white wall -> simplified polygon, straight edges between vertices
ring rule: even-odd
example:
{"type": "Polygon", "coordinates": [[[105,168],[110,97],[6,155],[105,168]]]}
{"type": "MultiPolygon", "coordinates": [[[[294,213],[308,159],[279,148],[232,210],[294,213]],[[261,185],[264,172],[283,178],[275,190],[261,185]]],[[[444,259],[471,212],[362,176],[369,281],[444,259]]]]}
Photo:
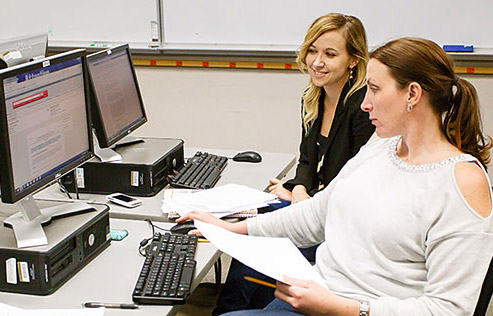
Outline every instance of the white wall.
{"type": "Polygon", "coordinates": [[[297,153],[300,136],[300,97],[308,78],[304,75],[294,71],[221,69],[165,68],[137,67],[137,73],[149,119],[149,123],[137,130],[136,134],[143,136],[152,136],[175,137],[184,139],[186,146],[196,147],[267,151],[274,152],[297,153]]]}
{"type": "MultiPolygon", "coordinates": [[[[154,67],[137,67],[136,69],[150,122],[137,130],[136,134],[142,136],[155,136],[183,138],[186,146],[194,147],[279,152],[297,154],[301,131],[300,108],[300,97],[308,79],[308,75],[293,71],[224,69],[180,68],[154,67]]],[[[466,75],[462,76],[471,81],[477,88],[481,102],[484,126],[487,133],[493,136],[493,76],[466,75]]]]}

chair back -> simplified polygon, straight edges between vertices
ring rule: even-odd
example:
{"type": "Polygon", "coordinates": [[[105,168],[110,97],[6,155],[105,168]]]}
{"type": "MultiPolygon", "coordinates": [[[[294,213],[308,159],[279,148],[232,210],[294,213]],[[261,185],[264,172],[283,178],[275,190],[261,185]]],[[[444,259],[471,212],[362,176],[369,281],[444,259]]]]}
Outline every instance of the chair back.
{"type": "Polygon", "coordinates": [[[490,301],[492,296],[493,290],[493,259],[491,261],[481,289],[480,295],[473,316],[485,316],[490,301]]]}

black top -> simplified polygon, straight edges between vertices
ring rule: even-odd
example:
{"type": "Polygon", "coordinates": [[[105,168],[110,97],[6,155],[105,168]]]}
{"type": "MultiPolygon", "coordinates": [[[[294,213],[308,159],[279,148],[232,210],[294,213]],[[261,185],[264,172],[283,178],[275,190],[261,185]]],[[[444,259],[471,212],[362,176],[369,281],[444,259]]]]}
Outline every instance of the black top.
{"type": "Polygon", "coordinates": [[[1,58],[0,59],[0,69],[3,69],[8,67],[7,63],[1,58]]]}
{"type": "Polygon", "coordinates": [[[317,168],[319,160],[319,152],[317,149],[317,138],[319,137],[323,116],[325,91],[323,89],[319,101],[319,114],[312,126],[308,135],[302,125],[302,138],[300,146],[300,155],[296,171],[296,175],[294,179],[287,181],[284,185],[285,189],[292,190],[298,184],[304,185],[307,190],[308,194],[312,196],[319,191],[319,183],[324,187],[332,181],[347,161],[353,157],[368,140],[374,132],[374,127],[369,119],[369,115],[359,108],[364,99],[366,91],[366,86],[356,91],[350,96],[344,105],[344,100],[350,88],[348,82],[342,90],[327,140],[323,164],[317,177],[317,168]]]}
{"type": "Polygon", "coordinates": [[[323,164],[324,156],[328,149],[330,144],[329,142],[329,138],[319,133],[317,137],[317,153],[318,161],[317,170],[317,174],[319,181],[319,183],[323,183],[323,164]]]}

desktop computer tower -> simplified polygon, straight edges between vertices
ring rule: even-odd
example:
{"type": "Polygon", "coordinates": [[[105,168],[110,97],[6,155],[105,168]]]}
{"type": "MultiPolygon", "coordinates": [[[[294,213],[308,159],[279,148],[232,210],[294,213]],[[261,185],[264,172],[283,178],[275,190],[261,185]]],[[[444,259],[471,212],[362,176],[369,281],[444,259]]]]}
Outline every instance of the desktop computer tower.
{"type": "Polygon", "coordinates": [[[98,206],[98,210],[94,209],[89,212],[61,218],[54,218],[50,224],[44,227],[49,244],[45,246],[30,247],[21,249],[17,248],[13,230],[0,224],[0,269],[4,272],[0,278],[0,291],[18,293],[38,295],[47,295],[54,292],[99,254],[110,245],[109,208],[98,206]]]}
{"type": "Polygon", "coordinates": [[[69,192],[74,192],[77,186],[80,193],[108,194],[118,192],[134,196],[154,196],[169,183],[168,176],[184,165],[184,157],[183,140],[166,138],[141,138],[145,141],[127,146],[122,146],[115,149],[122,157],[122,162],[102,162],[97,158],[91,159],[73,172],[66,175],[62,178],[62,182],[69,192]]]}

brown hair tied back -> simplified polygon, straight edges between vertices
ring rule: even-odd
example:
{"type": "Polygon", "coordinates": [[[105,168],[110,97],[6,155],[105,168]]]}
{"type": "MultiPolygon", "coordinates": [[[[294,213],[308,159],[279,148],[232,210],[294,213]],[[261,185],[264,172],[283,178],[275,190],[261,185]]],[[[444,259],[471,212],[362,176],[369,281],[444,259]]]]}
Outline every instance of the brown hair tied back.
{"type": "Polygon", "coordinates": [[[416,82],[428,93],[431,105],[435,112],[442,117],[442,129],[449,142],[465,153],[469,153],[478,159],[485,168],[490,160],[489,150],[491,146],[491,137],[483,135],[480,111],[477,93],[473,85],[466,80],[456,76],[452,59],[434,42],[419,38],[401,38],[392,41],[377,49],[370,54],[370,58],[374,58],[388,67],[392,76],[397,82],[401,88],[406,88],[411,82],[416,82]]]}

